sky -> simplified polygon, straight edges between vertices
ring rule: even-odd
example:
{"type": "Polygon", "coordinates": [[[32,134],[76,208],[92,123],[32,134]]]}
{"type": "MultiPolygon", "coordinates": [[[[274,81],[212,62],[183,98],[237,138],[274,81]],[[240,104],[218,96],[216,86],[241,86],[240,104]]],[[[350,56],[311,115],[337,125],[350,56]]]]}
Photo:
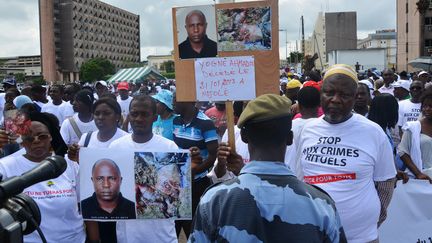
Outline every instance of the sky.
{"type": "MultiPolygon", "coordinates": [[[[279,0],[279,28],[288,30],[280,33],[279,41],[280,59],[285,58],[286,48],[288,48],[288,52],[296,50],[296,39],[298,43],[300,49],[301,30],[300,25],[300,17],[304,15],[305,27],[305,38],[311,35],[315,22],[320,11],[325,12],[357,11],[357,32],[358,38],[365,38],[369,34],[382,29],[396,29],[396,0],[279,0]],[[285,45],[286,39],[289,44],[285,45]]],[[[141,50],[141,60],[146,60],[148,55],[160,55],[169,54],[173,47],[172,20],[171,7],[177,7],[214,4],[214,0],[102,0],[107,3],[126,10],[140,16],[141,50]]],[[[38,0],[0,0],[0,57],[8,57],[24,55],[40,55],[39,19],[38,0]]]]}

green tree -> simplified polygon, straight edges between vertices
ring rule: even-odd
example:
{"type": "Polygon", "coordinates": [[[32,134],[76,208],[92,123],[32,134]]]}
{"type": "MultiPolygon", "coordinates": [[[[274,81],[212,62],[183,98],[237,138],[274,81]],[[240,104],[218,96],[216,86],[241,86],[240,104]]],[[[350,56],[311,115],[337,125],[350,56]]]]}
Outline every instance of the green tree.
{"type": "Polygon", "coordinates": [[[303,59],[303,53],[299,52],[290,52],[289,57],[289,62],[292,63],[301,63],[303,59]]]}
{"type": "Polygon", "coordinates": [[[174,72],[175,68],[174,63],[175,62],[170,60],[168,61],[164,61],[161,66],[161,69],[168,73],[170,73],[174,72]]]}
{"type": "Polygon", "coordinates": [[[25,73],[17,73],[13,75],[15,76],[15,78],[18,83],[22,83],[25,82],[25,73]]]}
{"type": "Polygon", "coordinates": [[[101,58],[94,58],[96,59],[91,59],[84,63],[82,65],[80,69],[80,76],[83,81],[92,82],[103,79],[108,75],[111,75],[115,73],[115,67],[109,60],[101,58]]]}
{"type": "Polygon", "coordinates": [[[42,78],[44,77],[40,77],[32,79],[32,82],[33,84],[46,85],[46,81],[42,78]]]}

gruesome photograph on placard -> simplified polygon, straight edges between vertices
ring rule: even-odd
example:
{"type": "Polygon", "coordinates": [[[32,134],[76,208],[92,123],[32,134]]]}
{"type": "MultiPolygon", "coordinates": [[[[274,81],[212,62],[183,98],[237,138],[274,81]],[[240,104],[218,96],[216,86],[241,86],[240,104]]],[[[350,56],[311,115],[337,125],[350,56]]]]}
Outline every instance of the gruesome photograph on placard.
{"type": "Polygon", "coordinates": [[[271,50],[272,48],[271,44],[272,36],[271,29],[272,31],[271,22],[271,7],[252,7],[250,8],[217,9],[217,16],[218,46],[218,51],[234,51],[257,50],[271,50]]]}
{"type": "Polygon", "coordinates": [[[136,152],[134,157],[135,163],[136,204],[137,218],[142,219],[168,218],[185,219],[192,219],[191,185],[190,158],[187,152],[182,153],[178,152],[136,152]]]}

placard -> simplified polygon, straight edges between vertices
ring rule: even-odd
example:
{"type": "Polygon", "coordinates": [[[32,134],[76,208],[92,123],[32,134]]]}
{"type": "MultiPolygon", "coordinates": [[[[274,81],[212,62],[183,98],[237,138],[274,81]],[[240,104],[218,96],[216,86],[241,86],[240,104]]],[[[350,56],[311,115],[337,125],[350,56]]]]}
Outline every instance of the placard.
{"type": "Polygon", "coordinates": [[[256,97],[255,86],[255,66],[253,56],[235,56],[237,57],[214,58],[201,58],[195,60],[196,97],[198,101],[222,101],[251,100],[256,97]]]}
{"type": "Polygon", "coordinates": [[[432,194],[432,185],[426,180],[417,180],[411,178],[406,184],[402,184],[402,181],[398,181],[389,206],[387,212],[387,218],[383,223],[379,229],[379,240],[384,243],[397,242],[432,242],[432,206],[431,202],[432,194]]]}
{"type": "MultiPolygon", "coordinates": [[[[214,5],[215,13],[210,15],[210,7],[199,6],[186,8],[180,7],[172,9],[173,23],[173,41],[176,81],[176,97],[177,101],[190,101],[194,102],[201,99],[195,91],[199,89],[195,70],[196,58],[231,57],[253,56],[254,62],[255,97],[267,93],[279,94],[279,68],[280,64],[279,55],[279,48],[275,48],[279,45],[278,0],[268,0],[266,1],[259,1],[228,3],[218,4],[214,5]],[[201,50],[200,55],[181,57],[181,45],[185,40],[179,33],[185,29],[185,18],[183,12],[191,13],[189,12],[195,9],[200,10],[206,17],[207,24],[205,25],[209,41],[207,47],[201,50]],[[212,36],[213,30],[217,30],[217,39],[215,40],[212,36]],[[217,41],[217,49],[214,45],[213,41],[217,41]]],[[[207,98],[203,100],[216,100],[207,98]]]]}
{"type": "Polygon", "coordinates": [[[80,189],[81,211],[83,218],[99,221],[107,221],[137,219],[192,219],[191,194],[191,176],[189,150],[167,151],[163,152],[145,151],[140,152],[132,151],[118,151],[110,149],[81,148],[79,153],[80,169],[80,189]]]}

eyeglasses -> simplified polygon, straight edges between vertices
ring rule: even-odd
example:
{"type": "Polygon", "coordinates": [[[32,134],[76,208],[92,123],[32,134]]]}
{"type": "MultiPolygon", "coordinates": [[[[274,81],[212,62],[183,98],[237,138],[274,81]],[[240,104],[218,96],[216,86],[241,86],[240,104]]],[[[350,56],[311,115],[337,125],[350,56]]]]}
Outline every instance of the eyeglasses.
{"type": "Polygon", "coordinates": [[[39,140],[37,141],[44,141],[50,138],[50,135],[48,134],[38,134],[40,135],[32,136],[22,136],[23,141],[25,142],[32,143],[37,139],[39,140]]]}

